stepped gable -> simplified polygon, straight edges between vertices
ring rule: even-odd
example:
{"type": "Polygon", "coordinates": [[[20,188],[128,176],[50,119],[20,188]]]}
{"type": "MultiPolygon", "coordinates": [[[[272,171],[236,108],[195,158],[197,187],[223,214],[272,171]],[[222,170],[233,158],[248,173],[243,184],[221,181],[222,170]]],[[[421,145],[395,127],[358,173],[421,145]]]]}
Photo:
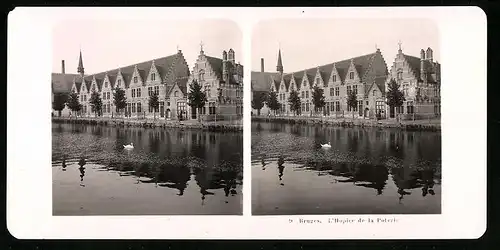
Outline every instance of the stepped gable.
{"type": "MultiPolygon", "coordinates": [[[[52,93],[70,93],[73,83],[74,78],[79,75],[77,74],[68,74],[56,73],[52,73],[51,75],[52,89],[52,93]]],[[[79,91],[79,86],[77,86],[79,91]]]]}

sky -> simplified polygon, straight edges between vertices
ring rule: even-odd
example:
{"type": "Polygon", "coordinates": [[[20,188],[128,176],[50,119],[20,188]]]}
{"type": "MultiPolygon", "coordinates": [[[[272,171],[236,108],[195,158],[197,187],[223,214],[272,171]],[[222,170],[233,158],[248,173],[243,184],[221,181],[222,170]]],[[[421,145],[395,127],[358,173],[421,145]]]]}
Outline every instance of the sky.
{"type": "Polygon", "coordinates": [[[420,57],[420,49],[432,48],[434,60],[439,61],[439,32],[436,24],[426,19],[283,19],[279,20],[269,20],[260,22],[254,27],[252,37],[252,71],[260,71],[261,65],[260,59],[264,58],[265,71],[276,72],[276,67],[279,47],[281,51],[284,72],[293,72],[375,52],[379,48],[389,68],[398,53],[398,43],[401,42],[401,47],[404,54],[420,57]]]}
{"type": "Polygon", "coordinates": [[[222,58],[222,51],[232,48],[235,52],[236,62],[243,62],[242,43],[242,35],[237,23],[227,20],[209,19],[174,22],[167,20],[154,22],[143,20],[93,20],[89,19],[64,22],[53,28],[53,48],[52,69],[54,73],[61,73],[61,61],[65,59],[65,73],[77,73],[79,51],[81,47],[85,74],[93,74],[170,55],[177,53],[177,45],[182,51],[191,71],[200,51],[200,43],[203,42],[203,49],[206,55],[222,58]]]}

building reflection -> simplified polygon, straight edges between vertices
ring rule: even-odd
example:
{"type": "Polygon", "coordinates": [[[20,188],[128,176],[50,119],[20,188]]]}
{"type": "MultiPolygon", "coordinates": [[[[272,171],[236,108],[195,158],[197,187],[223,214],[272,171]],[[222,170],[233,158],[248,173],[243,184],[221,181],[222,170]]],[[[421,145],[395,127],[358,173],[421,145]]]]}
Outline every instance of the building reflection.
{"type": "Polygon", "coordinates": [[[82,157],[79,161],[78,165],[81,167],[79,167],[80,177],[80,186],[85,187],[85,184],[83,182],[85,174],[85,168],[86,162],[84,158],[82,157]]]}
{"type": "Polygon", "coordinates": [[[340,163],[338,168],[333,169],[330,173],[331,175],[345,177],[346,179],[337,180],[338,182],[343,183],[352,183],[357,186],[375,189],[377,195],[381,195],[387,183],[389,173],[386,167],[382,165],[359,164],[345,163],[340,163]]]}
{"type": "Polygon", "coordinates": [[[434,189],[435,179],[435,169],[427,167],[428,168],[419,168],[415,170],[404,167],[391,169],[392,178],[394,182],[398,189],[399,201],[401,203],[405,195],[409,195],[412,193],[410,191],[414,189],[421,188],[421,193],[424,198],[428,194],[435,195],[434,189]]]}
{"type": "Polygon", "coordinates": [[[278,163],[277,161],[278,167],[278,174],[279,172],[278,176],[280,181],[280,185],[283,186],[284,186],[283,178],[284,166],[284,161],[285,163],[283,155],[280,155],[278,159],[278,163]]]}

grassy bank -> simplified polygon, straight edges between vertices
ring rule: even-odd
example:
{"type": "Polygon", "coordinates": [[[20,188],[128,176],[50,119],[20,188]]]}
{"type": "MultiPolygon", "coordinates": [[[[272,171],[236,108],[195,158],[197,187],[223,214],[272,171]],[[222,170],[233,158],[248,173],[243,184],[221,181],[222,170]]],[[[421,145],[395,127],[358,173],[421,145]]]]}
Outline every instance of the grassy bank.
{"type": "Polygon", "coordinates": [[[396,128],[409,131],[440,131],[441,127],[440,120],[437,119],[433,120],[417,120],[413,121],[409,120],[398,122],[394,120],[380,120],[362,119],[336,118],[314,117],[277,117],[272,116],[268,117],[258,116],[253,116],[251,121],[284,123],[291,124],[301,124],[322,125],[327,126],[350,127],[369,127],[392,128],[396,128]]]}
{"type": "Polygon", "coordinates": [[[136,127],[153,128],[157,127],[162,128],[179,128],[200,129],[208,131],[220,132],[241,131],[243,130],[243,124],[232,124],[224,121],[216,122],[181,121],[173,121],[158,119],[140,119],[114,118],[87,118],[89,117],[81,118],[53,117],[51,122],[58,123],[87,124],[120,127],[136,127]]]}

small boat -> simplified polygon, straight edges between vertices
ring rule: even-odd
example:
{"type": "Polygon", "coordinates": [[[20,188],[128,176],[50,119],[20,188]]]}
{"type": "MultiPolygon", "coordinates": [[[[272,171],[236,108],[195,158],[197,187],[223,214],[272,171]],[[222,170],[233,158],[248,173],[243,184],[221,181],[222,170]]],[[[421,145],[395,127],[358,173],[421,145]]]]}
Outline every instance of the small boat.
{"type": "Polygon", "coordinates": [[[328,144],[321,144],[321,147],[324,148],[331,148],[331,145],[329,141],[328,144]]]}
{"type": "Polygon", "coordinates": [[[134,148],[133,143],[128,144],[130,145],[123,145],[125,149],[133,149],[134,148]]]}

